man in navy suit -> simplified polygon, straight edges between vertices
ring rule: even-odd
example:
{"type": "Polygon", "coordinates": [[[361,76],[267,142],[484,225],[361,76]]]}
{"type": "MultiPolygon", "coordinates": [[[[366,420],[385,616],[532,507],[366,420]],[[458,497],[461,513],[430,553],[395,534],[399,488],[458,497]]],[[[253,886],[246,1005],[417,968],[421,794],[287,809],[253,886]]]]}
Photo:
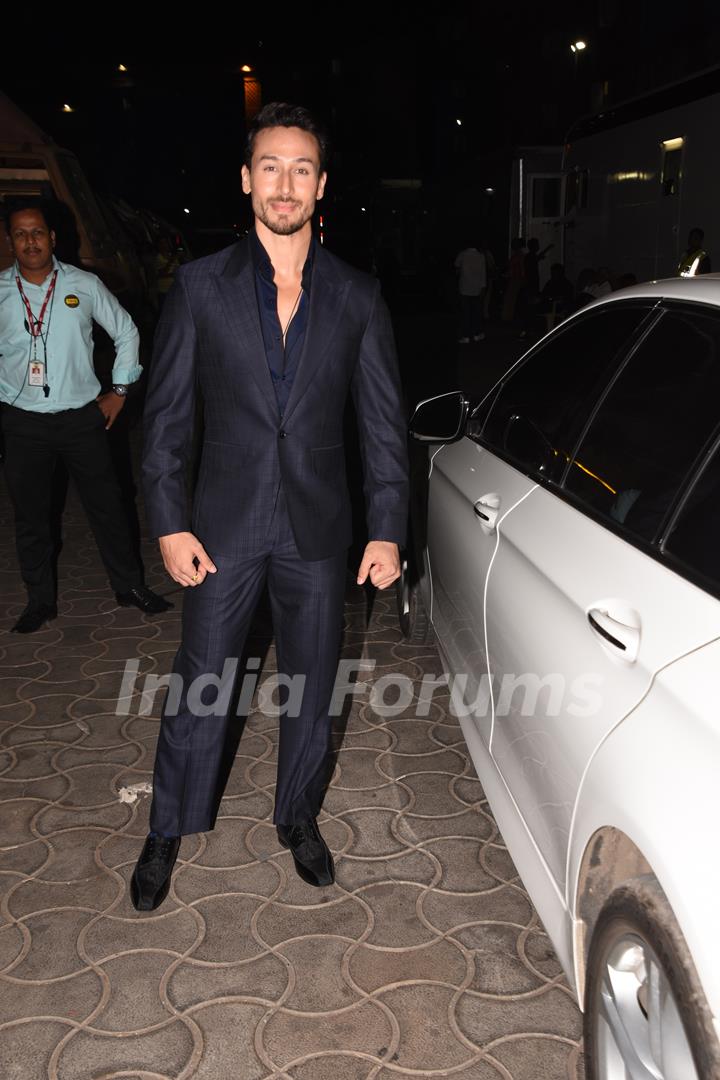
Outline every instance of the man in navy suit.
{"type": "Polygon", "coordinates": [[[221,675],[226,658],[240,656],[259,596],[266,581],[271,602],[279,673],[306,679],[299,716],[281,716],[274,823],[281,843],[292,851],[297,872],[309,885],[329,885],[334,879],[333,860],[315,821],[324,794],[330,733],[329,705],[337,669],[351,513],[345,470],[342,418],[349,393],[355,404],[363,462],[369,538],[356,578],[385,590],[400,576],[398,546],[404,543],[407,512],[407,466],[405,424],[391,324],[376,280],[339,260],[313,239],[310,219],[326,185],[326,138],[314,119],[301,107],[275,103],[262,109],[248,133],[242,188],[251,197],[256,225],[248,237],[224,251],[181,267],[163,308],[148,387],[143,471],[148,518],[170,576],[189,589],[184,603],[182,641],[174,666],[185,686],[176,715],[163,714],[155,766],[151,829],[131,881],[131,896],[136,909],[153,910],[165,899],[182,835],[214,828],[227,719],[219,705],[214,715],[195,715],[186,695],[190,685],[201,674],[221,675]],[[200,472],[190,518],[185,485],[198,386],[204,405],[204,434],[200,472]]]}

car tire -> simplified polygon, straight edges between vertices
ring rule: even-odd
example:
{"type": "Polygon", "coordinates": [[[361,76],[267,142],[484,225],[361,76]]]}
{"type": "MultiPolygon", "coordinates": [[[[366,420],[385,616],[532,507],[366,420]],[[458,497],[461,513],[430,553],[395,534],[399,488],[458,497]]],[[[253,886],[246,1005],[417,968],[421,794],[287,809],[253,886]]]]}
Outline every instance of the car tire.
{"type": "Polygon", "coordinates": [[[401,631],[405,640],[411,644],[426,644],[432,640],[432,630],[430,620],[424,604],[417,579],[413,572],[407,552],[403,552],[401,556],[401,574],[396,583],[396,593],[398,617],[401,631]]]}
{"type": "Polygon", "coordinates": [[[720,1050],[709,1009],[688,949],[671,908],[657,881],[650,876],[630,880],[613,893],[601,911],[591,939],[585,988],[584,1041],[586,1080],[608,1080],[627,1076],[658,1077],[668,1080],[720,1080],[720,1050]]]}

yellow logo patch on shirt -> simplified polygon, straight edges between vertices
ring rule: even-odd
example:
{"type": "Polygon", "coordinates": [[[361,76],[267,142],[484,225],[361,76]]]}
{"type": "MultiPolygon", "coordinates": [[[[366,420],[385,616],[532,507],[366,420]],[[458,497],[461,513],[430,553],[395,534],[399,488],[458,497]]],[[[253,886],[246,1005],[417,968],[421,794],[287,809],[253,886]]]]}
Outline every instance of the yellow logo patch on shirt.
{"type": "Polygon", "coordinates": [[[64,301],[65,305],[71,308],[75,308],[78,307],[80,302],[78,297],[73,294],[69,294],[65,296],[64,301]]]}

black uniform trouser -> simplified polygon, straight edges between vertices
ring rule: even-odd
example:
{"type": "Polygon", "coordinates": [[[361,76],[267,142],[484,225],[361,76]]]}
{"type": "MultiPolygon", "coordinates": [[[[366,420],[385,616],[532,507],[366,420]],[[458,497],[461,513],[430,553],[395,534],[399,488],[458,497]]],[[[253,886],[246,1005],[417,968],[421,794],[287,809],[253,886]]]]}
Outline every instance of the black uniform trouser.
{"type": "Polygon", "coordinates": [[[5,440],[5,476],[15,515],[17,553],[22,576],[32,606],[55,603],[54,542],[52,531],[52,505],[53,475],[57,459],[63,460],[77,489],[114,591],[123,592],[142,583],[142,569],[137,558],[109,450],[104,415],[93,400],[84,407],[52,413],[38,413],[6,405],[2,406],[2,421],[5,440]]]}
{"type": "Polygon", "coordinates": [[[208,696],[216,707],[199,707],[198,678],[223,675],[226,662],[241,657],[252,619],[265,582],[270,596],[278,671],[289,680],[298,679],[300,692],[293,707],[281,709],[274,822],[289,825],[316,816],[325,792],[331,724],[329,709],[336,678],[342,623],[347,557],[346,551],[318,561],[303,560],[297,549],[281,488],[271,526],[256,554],[235,558],[211,552],[218,573],[208,575],[200,586],[187,588],[184,598],[182,642],[174,662],[174,678],[179,679],[178,698],[174,702],[172,684],[165,702],[155,762],[150,828],[169,837],[213,829],[219,803],[226,737],[232,718],[227,696],[213,689],[208,696]]]}
{"type": "Polygon", "coordinates": [[[462,336],[467,337],[474,337],[481,333],[483,322],[483,307],[484,293],[481,294],[468,296],[464,295],[460,295],[461,317],[461,324],[462,336]]]}

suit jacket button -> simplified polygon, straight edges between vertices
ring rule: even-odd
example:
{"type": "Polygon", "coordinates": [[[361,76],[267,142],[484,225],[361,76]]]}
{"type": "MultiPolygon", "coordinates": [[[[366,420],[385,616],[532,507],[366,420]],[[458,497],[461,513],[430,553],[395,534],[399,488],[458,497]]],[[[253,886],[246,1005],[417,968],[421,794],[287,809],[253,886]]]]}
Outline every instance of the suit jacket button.
{"type": "Polygon", "coordinates": [[[283,439],[287,437],[287,433],[286,431],[281,429],[279,433],[279,438],[283,439]]]}

